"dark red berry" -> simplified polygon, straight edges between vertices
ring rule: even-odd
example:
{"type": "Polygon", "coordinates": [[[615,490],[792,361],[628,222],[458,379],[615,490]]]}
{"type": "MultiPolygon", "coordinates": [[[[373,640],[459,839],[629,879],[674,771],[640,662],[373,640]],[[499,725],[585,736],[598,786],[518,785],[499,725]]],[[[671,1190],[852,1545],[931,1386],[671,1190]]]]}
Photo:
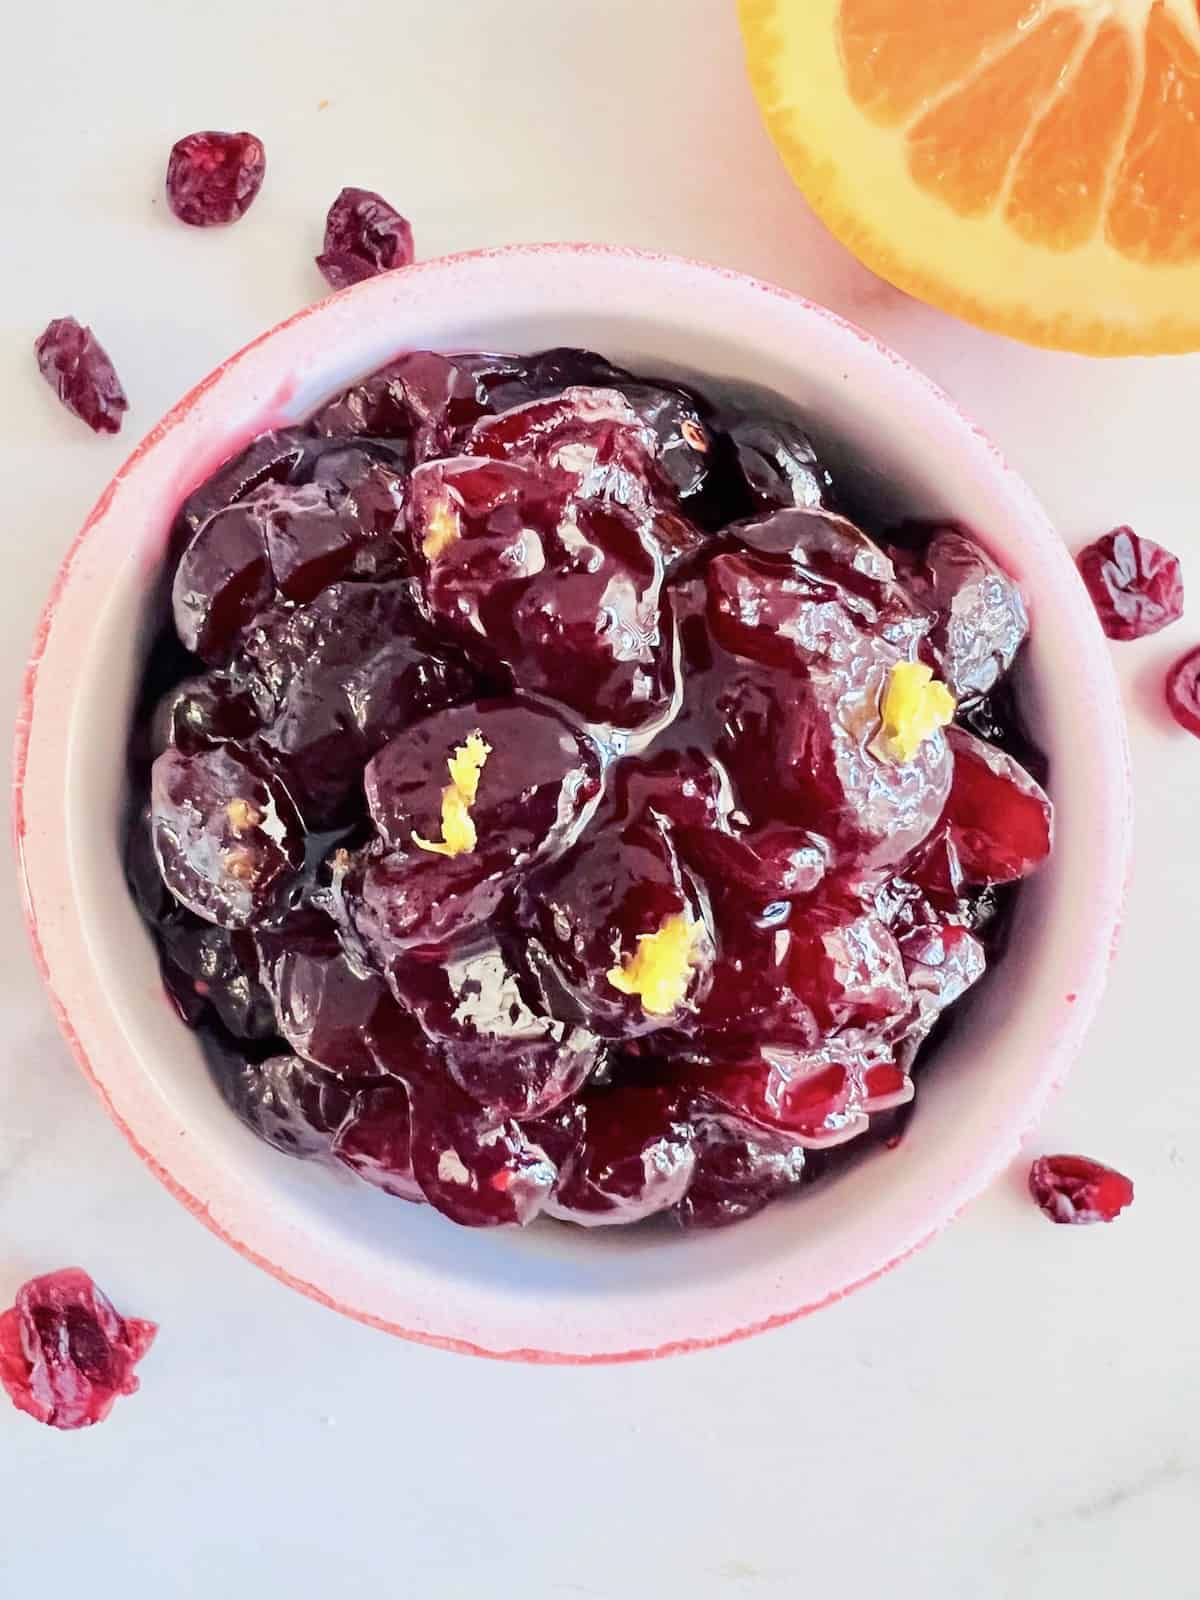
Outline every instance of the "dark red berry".
{"type": "Polygon", "coordinates": [[[166,177],[166,193],[169,206],[179,220],[195,227],[230,223],[241,218],[259,193],[265,173],[265,152],[261,141],[251,134],[207,131],[186,136],[172,147],[166,177]]]}
{"type": "Polygon", "coordinates": [[[580,1101],[586,1114],[586,1139],[579,1153],[561,1169],[548,1210],[551,1215],[589,1227],[637,1222],[677,1204],[685,1195],[695,1173],[694,1130],[689,1121],[686,1105],[674,1091],[654,1088],[622,1087],[588,1094],[580,1101]]]}
{"type": "Polygon", "coordinates": [[[1129,526],[1119,527],[1084,548],[1077,556],[1078,566],[1107,637],[1125,642],[1153,634],[1182,616],[1184,599],[1182,575],[1178,559],[1166,549],[1137,535],[1129,526]]]}
{"type": "Polygon", "coordinates": [[[139,1385],[134,1369],[152,1344],[158,1330],[154,1322],[121,1318],[87,1273],[71,1267],[30,1280],[18,1292],[14,1306],[0,1315],[0,1381],[16,1407],[44,1424],[68,1431],[104,1421],[119,1396],[135,1393],[139,1385]]]}
{"type": "Polygon", "coordinates": [[[1010,882],[1030,875],[1050,853],[1053,830],[1053,810],[1047,795],[1013,757],[957,727],[947,734],[954,757],[954,777],[944,818],[966,882],[977,884],[1010,882]]]}
{"type": "Polygon", "coordinates": [[[1112,1221],[1133,1202],[1134,1188],[1132,1181],[1120,1173],[1088,1158],[1070,1155],[1051,1155],[1036,1159],[1030,1168],[1029,1183],[1032,1196],[1046,1217],[1058,1224],[1087,1224],[1112,1221]]]}
{"type": "Polygon", "coordinates": [[[397,1198],[422,1204],[424,1197],[413,1173],[409,1098],[402,1085],[396,1084],[369,1090],[358,1098],[351,1113],[338,1131],[332,1147],[332,1154],[364,1181],[397,1198]]]}
{"type": "Polygon", "coordinates": [[[334,1137],[353,1108],[356,1083],[293,1055],[281,1054],[261,1061],[245,1059],[229,1050],[214,1050],[210,1043],[210,1057],[219,1090],[229,1106],[254,1134],[277,1150],[297,1159],[325,1162],[332,1160],[334,1137]]]}
{"type": "Polygon", "coordinates": [[[795,507],[818,508],[828,501],[831,494],[831,478],[819,460],[809,437],[794,424],[766,417],[748,416],[731,426],[728,436],[736,462],[737,473],[751,502],[759,509],[766,512],[795,507]]]}
{"type": "Polygon", "coordinates": [[[911,592],[926,605],[935,620],[928,638],[928,653],[942,680],[960,702],[989,693],[1010,668],[1028,632],[1028,618],[1019,586],[986,555],[975,541],[953,526],[937,528],[918,556],[899,550],[894,555],[911,592]]]}
{"type": "Polygon", "coordinates": [[[340,582],[330,585],[307,604],[275,609],[261,616],[247,634],[236,664],[260,711],[263,743],[275,768],[282,772],[309,826],[335,826],[361,799],[363,768],[371,756],[412,721],[473,696],[474,680],[452,648],[438,645],[420,628],[405,581],[384,583],[340,582]]]}
{"type": "Polygon", "coordinates": [[[288,790],[262,760],[228,746],[219,746],[187,755],[170,748],[153,763],[151,803],[154,847],[164,881],[178,900],[203,920],[230,928],[244,928],[262,919],[304,861],[304,829],[288,790]]]}
{"type": "Polygon", "coordinates": [[[803,1181],[806,1153],[802,1146],[731,1116],[708,1116],[695,1119],[695,1173],[686,1195],[675,1207],[674,1216],[683,1227],[709,1228],[723,1226],[756,1214],[777,1196],[803,1181]]]}
{"type": "Polygon", "coordinates": [[[315,261],[332,288],[341,289],[374,275],[411,264],[414,255],[412,231],[409,222],[376,192],[348,186],[342,189],[327,214],[323,252],[315,261]]]}
{"type": "Polygon", "coordinates": [[[1200,647],[1185,654],[1171,669],[1166,682],[1166,697],[1169,708],[1180,726],[1200,738],[1200,647]]]}
{"type": "Polygon", "coordinates": [[[39,370],[54,389],[63,405],[96,432],[118,433],[124,412],[128,409],[128,400],[110,359],[88,328],[69,317],[53,320],[36,342],[35,349],[39,370]]]}

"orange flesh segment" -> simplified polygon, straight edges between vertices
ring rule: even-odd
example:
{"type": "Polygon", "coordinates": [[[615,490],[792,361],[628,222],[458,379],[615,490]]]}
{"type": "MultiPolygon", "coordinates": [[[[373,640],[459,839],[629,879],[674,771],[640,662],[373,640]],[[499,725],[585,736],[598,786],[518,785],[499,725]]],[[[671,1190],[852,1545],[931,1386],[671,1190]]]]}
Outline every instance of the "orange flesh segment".
{"type": "Polygon", "coordinates": [[[867,116],[884,126],[901,124],[915,114],[930,97],[959,82],[974,69],[983,51],[1009,43],[1024,20],[1039,9],[1036,0],[954,0],[946,6],[915,0],[843,0],[839,20],[839,42],[851,96],[867,116]]]}
{"type": "Polygon", "coordinates": [[[1049,347],[1105,356],[1200,351],[1200,0],[737,0],[752,87],[782,158],[819,218],[870,268],[900,289],[982,327],[1049,347]]]}
{"type": "Polygon", "coordinates": [[[1057,250],[1067,250],[1092,238],[1099,225],[1119,142],[1127,124],[1137,71],[1132,37],[1125,26],[1111,22],[1101,25],[1076,73],[1044,114],[1017,163],[1005,212],[1013,228],[1029,241],[1057,250]]]}
{"type": "Polygon", "coordinates": [[[961,216],[983,215],[999,198],[1006,176],[1034,115],[1053,92],[1083,36],[1083,25],[1076,14],[1059,11],[936,105],[909,132],[909,168],[916,183],[934,193],[961,216]]]}
{"type": "Polygon", "coordinates": [[[1146,31],[1144,84],[1140,103],[1117,176],[1107,216],[1107,239],[1117,250],[1135,259],[1159,263],[1193,260],[1200,251],[1200,57],[1172,19],[1157,6],[1150,14],[1146,31]]]}

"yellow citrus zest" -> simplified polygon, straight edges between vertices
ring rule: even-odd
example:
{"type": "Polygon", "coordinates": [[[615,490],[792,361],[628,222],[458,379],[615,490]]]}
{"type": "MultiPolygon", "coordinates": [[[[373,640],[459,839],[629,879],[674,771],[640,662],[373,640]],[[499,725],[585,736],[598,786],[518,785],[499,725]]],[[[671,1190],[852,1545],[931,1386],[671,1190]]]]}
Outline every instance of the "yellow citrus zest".
{"type": "Polygon", "coordinates": [[[421,849],[451,857],[473,851],[477,842],[476,826],[470,814],[470,808],[477,796],[481,772],[492,749],[478,732],[473,732],[450,756],[447,763],[451,782],[442,790],[441,805],[442,841],[430,841],[413,832],[413,840],[421,849]]]}
{"type": "Polygon", "coordinates": [[[427,520],[427,529],[422,545],[422,552],[428,560],[434,561],[461,536],[459,520],[454,507],[447,499],[438,502],[427,520]]]}
{"type": "Polygon", "coordinates": [[[878,753],[890,760],[904,764],[913,760],[924,742],[938,730],[950,724],[956,709],[955,699],[945,684],[933,678],[932,670],[923,662],[898,662],[892,669],[884,692],[881,709],[882,725],[876,744],[878,753]]]}
{"type": "Polygon", "coordinates": [[[623,994],[640,996],[648,1015],[668,1015],[678,1007],[685,997],[690,980],[696,948],[703,927],[685,912],[667,917],[656,932],[639,935],[637,951],[621,965],[616,966],[607,973],[608,981],[623,994]]]}

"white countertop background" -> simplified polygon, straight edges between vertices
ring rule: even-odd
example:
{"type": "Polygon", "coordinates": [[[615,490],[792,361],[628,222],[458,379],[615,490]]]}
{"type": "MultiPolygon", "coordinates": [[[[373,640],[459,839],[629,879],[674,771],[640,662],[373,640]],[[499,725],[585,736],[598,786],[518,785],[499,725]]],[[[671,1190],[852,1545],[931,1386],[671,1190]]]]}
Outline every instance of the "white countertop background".
{"type": "MultiPolygon", "coordinates": [[[[975,1600],[1200,1596],[1193,1535],[1200,1490],[1199,1074],[1194,1023],[1200,749],[1158,710],[1163,667],[1200,633],[1200,604],[1169,635],[1115,649],[1127,695],[1139,805],[1137,866],[1122,949],[1090,1044],[1036,1143],[1110,1159],[1137,1180],[1137,1205],[1112,1229],[1052,1229],[1025,1198],[1022,1167],[902,1270],[806,1322],[724,1350],[648,1365],[578,1370],[498,1365],[409,1346],[340,1318],[276,1284],[199,1227],[134,1158],[73,1065],[33,972],[12,871],[0,885],[0,1304],[28,1274],[76,1262],[90,1269],[122,1310],[161,1321],[142,1387],[103,1427],[73,1436],[39,1428],[0,1403],[0,1594],[69,1600],[386,1596],[617,1600],[828,1595],[975,1600]]],[[[413,219],[420,256],[515,240],[584,237],[707,257],[805,291],[879,334],[945,384],[1027,477],[1072,545],[1125,520],[1181,553],[1200,585],[1200,358],[1106,364],[1027,350],[968,329],[897,294],[855,264],[812,222],[761,131],[743,76],[731,0],[214,0],[201,8],[155,0],[44,0],[5,13],[0,118],[0,483],[3,487],[0,702],[14,712],[26,649],[56,566],[93,500],[144,430],[219,359],[323,289],[313,266],[326,206],[343,183],[378,188],[413,219]],[[167,149],[183,132],[247,126],[266,142],[269,178],[258,203],[236,228],[203,233],[176,225],[160,197],[167,149]],[[52,315],[91,322],[120,370],[133,405],[119,440],[95,438],[58,408],[33,366],[31,342],[52,315]]]]}

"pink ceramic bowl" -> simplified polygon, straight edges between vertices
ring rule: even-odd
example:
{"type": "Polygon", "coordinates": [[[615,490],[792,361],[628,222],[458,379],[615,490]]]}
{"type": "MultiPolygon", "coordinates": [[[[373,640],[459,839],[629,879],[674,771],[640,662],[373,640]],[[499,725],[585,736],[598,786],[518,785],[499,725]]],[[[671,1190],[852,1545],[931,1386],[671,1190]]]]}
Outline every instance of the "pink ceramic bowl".
{"type": "Polygon", "coordinates": [[[763,283],[699,264],[597,247],[513,248],[436,261],[368,282],[300,313],[223,364],[153,430],[106,490],[64,563],[35,641],[18,739],[15,821],[33,941],[63,1029],[82,1066],[136,1150],[187,1208],[246,1256],[313,1297],[380,1328],[451,1349],[511,1358],[576,1362],[629,1359],[706,1347],[795,1319],[876,1276],[924,1243],[1007,1164],[1075,1055],[1100,994],[1119,917],[1129,841],[1129,792],[1121,710],[1105,644],[1070,559],[1030,492],[946,396],[886,348],[826,311],[763,283]],[[766,385],[795,400],[886,482],[898,506],[965,520],[1025,587],[1034,619],[1025,680],[1027,713],[1051,762],[1059,841],[1052,863],[1023,894],[1007,960],[922,1086],[912,1131],[898,1150],[869,1157],[836,1182],[724,1232],[694,1236],[536,1226],[525,1232],[474,1232],[273,1152],[243,1129],[216,1095],[196,1042],[164,1000],[153,950],[124,887],[118,847],[123,744],[143,646],[144,605],[176,506],[215,466],[262,429],[301,420],[324,398],[408,348],[529,350],[562,343],[590,345],[639,370],[680,367],[766,385]]]}

